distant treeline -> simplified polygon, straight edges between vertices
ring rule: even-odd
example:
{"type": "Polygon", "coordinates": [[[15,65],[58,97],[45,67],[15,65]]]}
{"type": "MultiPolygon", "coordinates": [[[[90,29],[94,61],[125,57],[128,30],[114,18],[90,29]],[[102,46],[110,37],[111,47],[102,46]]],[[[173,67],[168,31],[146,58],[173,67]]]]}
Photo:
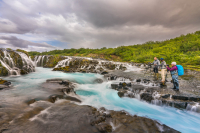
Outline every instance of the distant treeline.
{"type": "Polygon", "coordinates": [[[53,55],[74,56],[83,56],[100,58],[104,58],[110,60],[129,62],[133,62],[142,63],[152,62],[155,56],[159,58],[164,58],[169,65],[172,61],[176,61],[177,63],[182,65],[189,69],[200,70],[200,37],[200,31],[196,32],[191,34],[184,35],[180,35],[182,36],[176,38],[164,41],[150,41],[143,44],[132,45],[128,46],[122,46],[115,48],[108,48],[104,47],[100,49],[93,49],[85,48],[75,49],[53,50],[53,51],[38,53],[40,52],[29,52],[30,57],[31,56],[40,55],[53,55]]]}

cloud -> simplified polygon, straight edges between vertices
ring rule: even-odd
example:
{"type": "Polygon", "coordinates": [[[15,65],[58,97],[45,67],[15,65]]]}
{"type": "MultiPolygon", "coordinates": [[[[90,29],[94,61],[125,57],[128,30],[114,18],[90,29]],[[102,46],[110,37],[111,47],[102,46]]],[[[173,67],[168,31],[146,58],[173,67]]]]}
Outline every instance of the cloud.
{"type": "Polygon", "coordinates": [[[35,50],[40,51],[51,50],[56,49],[60,49],[57,47],[53,46],[46,43],[36,43],[32,42],[17,38],[18,37],[12,36],[1,36],[0,39],[0,45],[3,45],[4,48],[9,48],[18,49],[18,48],[30,51],[30,50],[33,51],[35,50]]]}
{"type": "Polygon", "coordinates": [[[41,42],[56,41],[61,42],[58,47],[65,48],[74,48],[87,47],[91,48],[112,47],[116,47],[122,45],[132,45],[153,40],[153,41],[169,39],[184,34],[194,32],[200,29],[200,7],[200,1],[198,0],[152,0],[108,0],[41,0],[4,0],[0,2],[0,35],[5,34],[8,36],[12,36],[6,41],[16,47],[22,47],[30,49],[30,46],[38,48],[40,47],[50,49],[56,49],[56,47],[46,44],[33,42],[41,42]],[[15,35],[17,38],[13,39],[15,35]]]}

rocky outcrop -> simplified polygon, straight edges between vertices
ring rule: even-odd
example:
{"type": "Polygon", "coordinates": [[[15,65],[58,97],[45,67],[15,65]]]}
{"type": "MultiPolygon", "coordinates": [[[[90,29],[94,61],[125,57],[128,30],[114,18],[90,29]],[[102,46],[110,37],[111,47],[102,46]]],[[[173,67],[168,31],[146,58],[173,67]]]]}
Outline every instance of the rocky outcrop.
{"type": "Polygon", "coordinates": [[[0,90],[7,88],[9,88],[9,87],[11,84],[11,82],[1,79],[0,80],[0,90]]]}
{"type": "Polygon", "coordinates": [[[50,56],[45,55],[41,56],[35,56],[34,59],[36,66],[41,66],[50,68],[54,67],[54,71],[73,72],[77,72],[88,73],[86,72],[99,73],[105,74],[109,73],[105,70],[126,70],[126,68],[123,63],[118,63],[104,60],[88,58],[84,57],[79,57],[61,56],[50,56]]]}
{"type": "Polygon", "coordinates": [[[142,100],[152,104],[161,105],[159,106],[165,105],[174,107],[180,109],[186,109],[188,110],[192,108],[188,107],[189,105],[192,106],[191,102],[192,103],[195,102],[197,103],[193,106],[197,106],[196,112],[198,112],[198,106],[199,106],[198,102],[200,102],[200,97],[196,96],[187,95],[182,93],[176,93],[171,89],[167,88],[153,87],[146,86],[146,87],[142,85],[138,85],[137,82],[138,80],[134,81],[136,82],[135,84],[133,83],[120,82],[119,84],[111,84],[111,89],[114,89],[118,91],[118,96],[120,97],[124,97],[137,98],[140,100],[142,100]]]}
{"type": "Polygon", "coordinates": [[[45,82],[47,83],[43,83],[41,87],[44,89],[46,89],[51,90],[54,94],[48,97],[47,101],[52,102],[50,103],[54,103],[57,101],[55,100],[63,99],[75,102],[81,103],[81,101],[78,95],[77,96],[75,90],[74,92],[75,83],[71,82],[67,80],[59,79],[50,79],[45,82]]]}
{"type": "MultiPolygon", "coordinates": [[[[23,132],[34,133],[41,132],[56,133],[54,132],[60,133],[62,132],[77,133],[81,132],[82,133],[127,133],[131,132],[132,133],[144,132],[161,133],[159,132],[166,133],[179,133],[179,132],[163,124],[163,125],[156,121],[148,118],[142,117],[135,115],[131,115],[123,111],[118,111],[108,110],[104,108],[97,109],[93,107],[85,105],[78,105],[68,102],[63,101],[58,104],[49,104],[43,101],[43,107],[44,108],[40,107],[41,102],[35,102],[34,106],[29,106],[23,110],[23,108],[21,109],[16,108],[15,115],[14,119],[9,119],[8,114],[7,117],[2,117],[0,123],[2,122],[7,123],[0,127],[0,131],[3,131],[4,133],[17,132],[23,132]],[[13,122],[8,122],[11,121],[13,122]]],[[[3,116],[10,113],[0,114],[3,116]]]]}

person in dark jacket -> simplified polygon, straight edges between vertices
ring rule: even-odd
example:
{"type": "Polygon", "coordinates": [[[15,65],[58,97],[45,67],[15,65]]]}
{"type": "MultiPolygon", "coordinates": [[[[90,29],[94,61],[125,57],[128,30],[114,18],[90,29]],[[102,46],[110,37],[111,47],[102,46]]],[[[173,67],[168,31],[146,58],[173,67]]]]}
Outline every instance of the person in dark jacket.
{"type": "Polygon", "coordinates": [[[152,64],[154,65],[153,69],[154,71],[154,75],[156,79],[157,81],[159,76],[158,70],[159,66],[160,66],[160,61],[156,58],[158,57],[154,57],[154,62],[152,64]]]}
{"type": "Polygon", "coordinates": [[[178,69],[176,65],[176,62],[173,62],[171,63],[172,67],[171,68],[167,66],[167,68],[170,72],[171,74],[174,87],[171,89],[177,90],[175,91],[179,91],[179,87],[178,74],[178,69]]]}

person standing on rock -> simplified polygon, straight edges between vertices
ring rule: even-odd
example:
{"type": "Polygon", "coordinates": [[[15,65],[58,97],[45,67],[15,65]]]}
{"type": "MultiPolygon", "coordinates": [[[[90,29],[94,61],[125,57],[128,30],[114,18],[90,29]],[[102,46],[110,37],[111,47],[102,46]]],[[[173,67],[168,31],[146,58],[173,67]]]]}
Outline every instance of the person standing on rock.
{"type": "Polygon", "coordinates": [[[160,64],[161,68],[161,76],[162,80],[161,81],[161,85],[165,85],[166,69],[167,69],[166,66],[167,65],[163,58],[161,58],[160,60],[161,62],[161,66],[160,64]]]}
{"type": "Polygon", "coordinates": [[[179,91],[179,87],[178,74],[178,69],[176,65],[176,62],[173,62],[171,63],[172,67],[171,68],[167,66],[167,68],[170,72],[172,77],[173,85],[175,87],[171,88],[177,91],[179,91]]]}
{"type": "Polygon", "coordinates": [[[154,76],[156,79],[157,80],[158,80],[159,74],[158,73],[158,69],[160,65],[160,61],[156,58],[158,57],[154,57],[154,62],[152,64],[154,65],[153,69],[154,71],[154,76]]]}

